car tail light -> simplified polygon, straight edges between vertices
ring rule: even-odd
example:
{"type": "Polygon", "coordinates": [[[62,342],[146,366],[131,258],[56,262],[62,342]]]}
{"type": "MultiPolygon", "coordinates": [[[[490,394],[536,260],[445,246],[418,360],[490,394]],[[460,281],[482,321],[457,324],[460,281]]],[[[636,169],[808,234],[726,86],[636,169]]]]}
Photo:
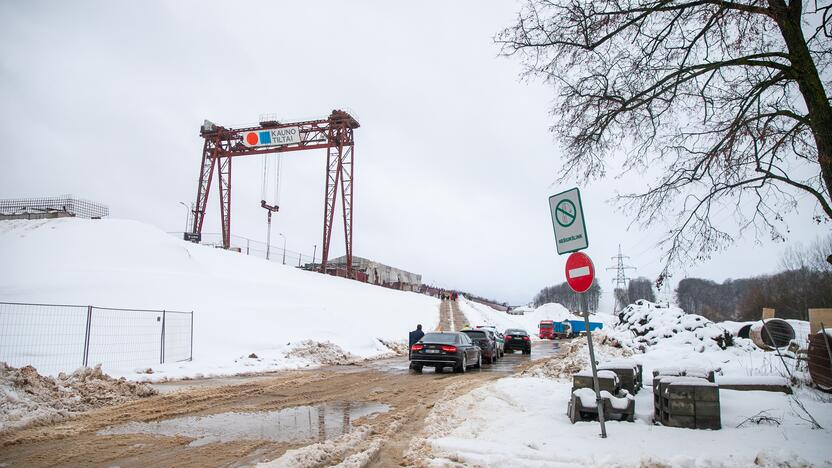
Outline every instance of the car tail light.
{"type": "Polygon", "coordinates": [[[419,351],[423,349],[424,347],[424,345],[420,344],[415,344],[411,346],[411,351],[419,351]]]}
{"type": "Polygon", "coordinates": [[[513,338],[512,335],[506,335],[505,338],[507,340],[509,340],[513,338]]]}
{"type": "Polygon", "coordinates": [[[531,339],[527,336],[523,336],[523,339],[527,341],[531,339]]]}
{"type": "Polygon", "coordinates": [[[457,352],[457,348],[456,346],[448,345],[443,345],[442,347],[441,345],[441,350],[446,352],[453,353],[457,352]]]}

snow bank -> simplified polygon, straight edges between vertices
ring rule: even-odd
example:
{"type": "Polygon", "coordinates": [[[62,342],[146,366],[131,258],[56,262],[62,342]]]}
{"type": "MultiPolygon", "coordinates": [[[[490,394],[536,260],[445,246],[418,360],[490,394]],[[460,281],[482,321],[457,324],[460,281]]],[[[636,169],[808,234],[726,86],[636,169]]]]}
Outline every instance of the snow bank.
{"type": "Polygon", "coordinates": [[[124,379],[115,379],[103,373],[100,366],[82,369],[68,375],[62,373],[56,378],[40,376],[31,365],[17,369],[0,362],[0,433],[12,429],[32,424],[56,422],[91,409],[124,402],[156,394],[156,390],[147,384],[131,382],[124,379]]]}
{"type": "MultiPolygon", "coordinates": [[[[130,378],[158,380],[298,368],[326,362],[292,351],[303,340],[332,344],[348,355],[360,358],[390,356],[401,350],[409,332],[418,323],[431,330],[438,322],[438,300],[425,295],[398,291],[307,271],[232,252],[185,242],[141,222],[115,219],[93,220],[69,218],[53,220],[0,221],[0,301],[74,304],[119,307],[194,311],[194,362],[155,364],[149,362],[154,374],[146,374],[132,366],[104,365],[105,372],[130,378]]],[[[26,362],[11,362],[18,367],[26,362]]]]}
{"type": "MultiPolygon", "coordinates": [[[[571,382],[572,375],[589,369],[589,357],[586,337],[581,337],[568,341],[561,341],[561,352],[551,358],[539,361],[523,371],[521,376],[542,377],[557,379],[566,379],[571,382]]],[[[593,332],[593,343],[597,361],[606,362],[632,356],[633,353],[629,350],[618,346],[616,342],[610,340],[604,332],[593,332]]]]}

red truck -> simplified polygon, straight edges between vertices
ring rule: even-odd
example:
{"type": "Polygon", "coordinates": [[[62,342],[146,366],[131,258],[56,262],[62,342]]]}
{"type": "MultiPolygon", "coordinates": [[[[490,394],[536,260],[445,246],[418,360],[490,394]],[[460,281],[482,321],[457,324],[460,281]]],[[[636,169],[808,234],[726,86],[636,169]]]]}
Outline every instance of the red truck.
{"type": "Polygon", "coordinates": [[[539,337],[542,339],[554,339],[554,322],[551,320],[542,320],[539,324],[539,337]]]}

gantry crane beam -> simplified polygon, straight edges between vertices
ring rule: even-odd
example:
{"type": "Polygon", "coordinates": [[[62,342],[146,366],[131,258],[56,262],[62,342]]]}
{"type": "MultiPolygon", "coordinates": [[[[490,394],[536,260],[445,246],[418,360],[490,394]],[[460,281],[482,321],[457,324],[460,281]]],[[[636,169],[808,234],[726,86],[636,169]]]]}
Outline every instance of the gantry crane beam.
{"type": "Polygon", "coordinates": [[[196,202],[194,206],[191,232],[185,237],[196,242],[200,240],[213,173],[218,172],[218,183],[223,243],[224,248],[230,248],[231,224],[231,170],[233,157],[262,155],[305,150],[327,149],[327,160],[321,271],[326,272],[330,243],[337,200],[340,192],[344,224],[347,275],[352,277],[352,239],[354,130],[360,126],[357,120],[348,113],[340,110],[333,110],[329,117],[325,119],[286,123],[274,121],[264,121],[258,126],[238,128],[226,128],[206,121],[201,128],[200,135],[204,140],[196,202]],[[298,132],[298,139],[290,143],[267,146],[254,146],[244,143],[245,136],[253,132],[270,131],[295,128],[298,132]]]}

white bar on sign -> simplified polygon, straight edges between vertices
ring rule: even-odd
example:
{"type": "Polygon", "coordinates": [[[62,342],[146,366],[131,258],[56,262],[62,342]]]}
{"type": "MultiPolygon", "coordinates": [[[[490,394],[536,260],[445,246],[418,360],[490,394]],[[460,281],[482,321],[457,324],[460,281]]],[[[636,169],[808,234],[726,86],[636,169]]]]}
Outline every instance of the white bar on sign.
{"type": "Polygon", "coordinates": [[[569,270],[569,276],[570,278],[574,278],[591,275],[590,274],[590,269],[587,265],[583,267],[577,268],[569,270]]]}

